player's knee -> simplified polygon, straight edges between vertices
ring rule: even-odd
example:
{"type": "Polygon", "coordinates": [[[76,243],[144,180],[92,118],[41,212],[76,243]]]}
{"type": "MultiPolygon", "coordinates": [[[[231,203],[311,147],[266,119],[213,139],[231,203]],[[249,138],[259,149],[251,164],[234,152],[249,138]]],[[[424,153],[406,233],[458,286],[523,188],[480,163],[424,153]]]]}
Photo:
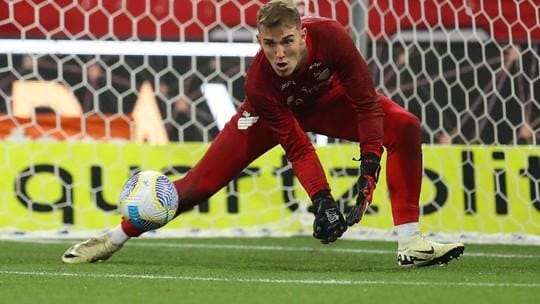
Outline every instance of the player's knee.
{"type": "Polygon", "coordinates": [[[419,119],[414,115],[408,112],[404,111],[400,114],[398,121],[399,125],[399,129],[403,131],[407,138],[408,137],[412,136],[415,137],[420,137],[421,129],[421,124],[419,119]]]}

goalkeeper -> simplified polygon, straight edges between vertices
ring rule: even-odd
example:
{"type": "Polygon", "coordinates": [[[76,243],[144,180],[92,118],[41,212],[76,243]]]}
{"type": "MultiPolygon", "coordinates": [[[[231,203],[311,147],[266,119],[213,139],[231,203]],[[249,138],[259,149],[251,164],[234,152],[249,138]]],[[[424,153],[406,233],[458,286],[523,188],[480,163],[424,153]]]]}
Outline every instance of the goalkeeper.
{"type": "MultiPolygon", "coordinates": [[[[206,200],[231,181],[254,160],[278,144],[283,147],[299,181],[312,200],[315,212],[312,235],[323,243],[335,242],[351,226],[360,221],[370,203],[377,183],[384,146],[387,154],[386,169],[387,183],[390,194],[393,220],[398,237],[397,263],[401,266],[420,266],[445,264],[463,253],[464,247],[461,243],[441,244],[427,240],[419,233],[419,201],[422,173],[422,158],[419,120],[388,98],[376,93],[367,65],[347,32],[338,22],[323,18],[301,18],[291,1],[273,0],[262,6],[257,16],[258,40],[261,48],[255,57],[247,73],[245,85],[246,98],[230,121],[216,138],[198,164],[183,177],[175,182],[180,198],[177,215],[206,200]],[[359,194],[352,210],[344,218],[333,198],[321,164],[307,135],[307,131],[360,143],[360,172],[357,184],[359,194]]],[[[124,219],[120,225],[105,234],[72,246],[63,255],[62,260],[67,263],[83,263],[107,259],[131,237],[136,237],[144,233],[124,219]]]]}

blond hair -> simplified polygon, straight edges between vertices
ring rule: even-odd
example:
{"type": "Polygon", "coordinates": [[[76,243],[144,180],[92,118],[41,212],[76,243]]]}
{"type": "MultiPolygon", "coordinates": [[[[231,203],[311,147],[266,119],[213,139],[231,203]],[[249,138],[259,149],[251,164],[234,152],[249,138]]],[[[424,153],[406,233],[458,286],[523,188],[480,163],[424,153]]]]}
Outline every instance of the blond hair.
{"type": "Polygon", "coordinates": [[[286,0],[272,0],[262,6],[261,7],[257,15],[257,26],[259,29],[261,25],[267,28],[274,28],[283,25],[291,26],[295,26],[300,29],[301,25],[300,15],[295,5],[292,1],[286,0]]]}

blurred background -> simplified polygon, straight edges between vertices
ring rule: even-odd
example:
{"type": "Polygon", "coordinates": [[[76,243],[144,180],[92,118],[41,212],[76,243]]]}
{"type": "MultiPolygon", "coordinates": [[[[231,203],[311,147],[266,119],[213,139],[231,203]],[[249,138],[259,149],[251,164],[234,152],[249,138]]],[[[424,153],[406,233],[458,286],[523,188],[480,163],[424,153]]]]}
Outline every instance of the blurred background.
{"type": "MultiPolygon", "coordinates": [[[[215,56],[182,55],[181,44],[189,42],[255,43],[256,12],[264,1],[233,0],[229,1],[189,0],[109,1],[83,0],[78,1],[3,1],[0,5],[0,38],[4,39],[0,48],[0,105],[3,138],[9,135],[8,125],[19,126],[16,109],[20,99],[29,98],[14,93],[14,84],[27,81],[45,81],[59,84],[76,98],[82,116],[101,115],[106,120],[129,114],[133,111],[142,83],[150,83],[170,141],[211,141],[218,131],[215,116],[201,87],[206,83],[224,84],[229,96],[222,98],[236,106],[242,101],[244,74],[250,62],[251,56],[236,57],[221,55],[219,49],[214,50],[215,56]],[[12,44],[20,44],[21,40],[38,42],[59,40],[78,41],[92,41],[101,54],[79,54],[76,49],[55,49],[55,53],[43,53],[39,44],[20,46],[17,52],[8,52],[12,44]],[[153,54],[137,42],[177,42],[178,51],[169,55],[153,54]],[[122,47],[102,51],[110,45],[98,42],[130,41],[122,47]]],[[[378,89],[403,105],[423,121],[424,143],[493,144],[536,144],[540,133],[539,14],[537,0],[519,1],[454,0],[436,1],[321,0],[317,1],[295,1],[303,15],[317,15],[336,19],[349,29],[370,66],[378,89]]],[[[34,100],[36,114],[59,112],[57,106],[34,100]]],[[[169,46],[163,45],[162,53],[169,46]]]]}
{"type": "MultiPolygon", "coordinates": [[[[265,0],[154,0],[138,1],[116,0],[1,0],[0,5],[0,138],[3,142],[2,168],[6,182],[0,187],[2,228],[11,231],[70,228],[100,229],[116,221],[107,212],[115,211],[115,195],[128,173],[140,167],[159,167],[172,174],[181,175],[198,160],[199,144],[210,143],[244,98],[244,76],[256,51],[256,13],[265,0]],[[144,147],[134,148],[129,157],[117,151],[126,147],[93,146],[81,155],[76,143],[163,145],[177,155],[161,154],[164,163],[153,164],[144,147]],[[53,178],[40,186],[25,184],[43,172],[52,173],[53,178]],[[121,173],[108,183],[101,170],[117,171],[121,173]],[[188,157],[177,151],[183,147],[192,152],[188,157]],[[143,151],[141,158],[131,159],[138,151],[143,151]],[[106,215],[92,215],[95,208],[106,215]],[[63,186],[51,193],[58,181],[63,186]],[[54,217],[56,212],[62,213],[61,221],[54,217]],[[176,166],[179,158],[187,163],[176,166]]],[[[348,29],[369,65],[377,88],[420,118],[425,148],[427,190],[423,190],[423,215],[449,210],[443,217],[432,216],[430,228],[458,233],[464,232],[540,234],[540,153],[537,147],[540,137],[540,0],[511,1],[507,0],[306,0],[295,2],[303,15],[315,15],[336,19],[348,29]],[[489,210],[487,219],[470,217],[489,210]],[[519,210],[508,219],[499,216],[519,210]],[[477,163],[484,158],[490,159],[491,163],[477,163]],[[457,217],[456,224],[447,223],[457,217]]],[[[268,182],[246,186],[251,200],[265,202],[259,211],[273,210],[272,200],[264,192],[277,194],[288,212],[299,212],[306,203],[294,195],[290,166],[278,154],[275,159],[280,170],[270,169],[270,176],[285,176],[281,184],[265,189],[268,182]]],[[[238,213],[238,200],[243,195],[232,182],[225,195],[229,212],[238,213]]],[[[268,221],[249,214],[245,219],[234,219],[223,227],[261,226],[268,221]]],[[[355,170],[337,164],[329,176],[354,180],[355,170]]],[[[348,184],[340,189],[342,205],[346,206],[355,193],[348,184]]],[[[313,134],[312,139],[319,147],[329,144],[348,144],[313,134]]],[[[185,220],[185,227],[217,227],[213,217],[201,225],[185,220]]],[[[373,226],[386,229],[392,225],[374,220],[373,226]]],[[[205,201],[197,212],[209,213],[208,205],[205,201]]],[[[244,175],[256,178],[261,173],[247,170],[244,175]]],[[[331,163],[335,156],[322,156],[323,163],[331,163]]],[[[380,196],[383,202],[387,200],[383,187],[380,196]]]]}

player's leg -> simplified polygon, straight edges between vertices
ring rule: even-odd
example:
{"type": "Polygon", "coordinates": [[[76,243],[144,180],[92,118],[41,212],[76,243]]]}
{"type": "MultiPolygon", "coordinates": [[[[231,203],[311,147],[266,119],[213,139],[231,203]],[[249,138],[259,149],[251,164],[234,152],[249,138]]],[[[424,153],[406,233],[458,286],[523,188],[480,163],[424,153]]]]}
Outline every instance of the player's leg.
{"type": "MultiPolygon", "coordinates": [[[[422,162],[420,128],[419,120],[414,116],[386,97],[380,95],[384,113],[384,138],[383,143],[387,152],[386,173],[387,182],[391,201],[394,224],[399,225],[411,222],[418,222],[419,214],[419,201],[422,173],[422,162]]],[[[333,100],[325,100],[312,111],[312,115],[302,115],[301,124],[305,129],[329,136],[358,142],[357,118],[349,100],[345,97],[336,96],[333,100]]]]}
{"type": "Polygon", "coordinates": [[[243,110],[238,112],[214,140],[200,161],[182,178],[174,182],[179,194],[179,207],[177,215],[190,209],[209,198],[240,174],[243,169],[260,156],[276,145],[277,141],[269,127],[261,121],[251,115],[247,117],[243,116],[248,114],[243,110]],[[254,125],[247,126],[250,122],[254,125]]]}
{"type": "Polygon", "coordinates": [[[392,212],[398,238],[398,265],[404,267],[446,264],[451,260],[460,256],[464,250],[464,245],[460,243],[444,244],[433,242],[425,239],[419,232],[419,201],[423,169],[422,162],[420,122],[416,117],[386,97],[381,97],[385,115],[384,122],[384,144],[387,150],[387,182],[392,205],[392,212]]]}
{"type": "MultiPolygon", "coordinates": [[[[249,112],[255,112],[242,106],[213,141],[199,162],[183,177],[173,182],[179,195],[179,206],[176,216],[194,207],[209,198],[240,174],[249,164],[277,144],[277,141],[268,127],[254,115],[249,112]]],[[[144,233],[125,220],[121,222],[123,230],[132,238],[144,233]]]]}
{"type": "MultiPolygon", "coordinates": [[[[386,97],[380,96],[384,114],[384,136],[383,143],[387,151],[386,176],[391,201],[394,224],[399,225],[412,222],[418,222],[419,214],[419,199],[422,175],[422,160],[420,130],[420,124],[417,118],[386,97]]],[[[349,100],[343,95],[339,95],[323,99],[309,112],[299,114],[299,122],[306,131],[310,131],[329,136],[358,142],[357,118],[349,100]]]]}
{"type": "Polygon", "coordinates": [[[392,206],[393,221],[396,226],[408,223],[417,223],[419,218],[419,201],[423,171],[422,164],[421,135],[420,122],[418,118],[401,107],[388,98],[381,96],[381,101],[384,113],[384,138],[383,143],[386,149],[387,154],[386,169],[386,179],[392,206]]]}
{"type": "MultiPolygon", "coordinates": [[[[198,164],[189,171],[186,176],[174,182],[179,194],[179,214],[206,200],[241,173],[242,170],[254,160],[277,144],[275,138],[268,127],[255,116],[245,112],[245,108],[241,107],[237,113],[214,140],[198,164]]],[[[114,252],[118,251],[129,238],[138,236],[145,232],[136,227],[126,220],[122,220],[121,224],[102,235],[74,245],[65,252],[62,259],[65,263],[80,263],[100,261],[108,259],[114,252]]]]}
{"type": "MultiPolygon", "coordinates": [[[[462,243],[441,244],[425,240],[419,232],[419,200],[423,170],[422,165],[421,138],[420,122],[416,117],[386,97],[380,96],[384,114],[384,138],[383,143],[387,151],[386,172],[386,179],[391,201],[393,220],[399,238],[398,247],[398,265],[403,266],[424,266],[445,263],[460,256],[463,252],[464,247],[462,243]]],[[[358,141],[355,112],[346,97],[337,95],[329,99],[324,99],[314,109],[300,115],[299,121],[305,130],[352,141],[358,141]]]]}

